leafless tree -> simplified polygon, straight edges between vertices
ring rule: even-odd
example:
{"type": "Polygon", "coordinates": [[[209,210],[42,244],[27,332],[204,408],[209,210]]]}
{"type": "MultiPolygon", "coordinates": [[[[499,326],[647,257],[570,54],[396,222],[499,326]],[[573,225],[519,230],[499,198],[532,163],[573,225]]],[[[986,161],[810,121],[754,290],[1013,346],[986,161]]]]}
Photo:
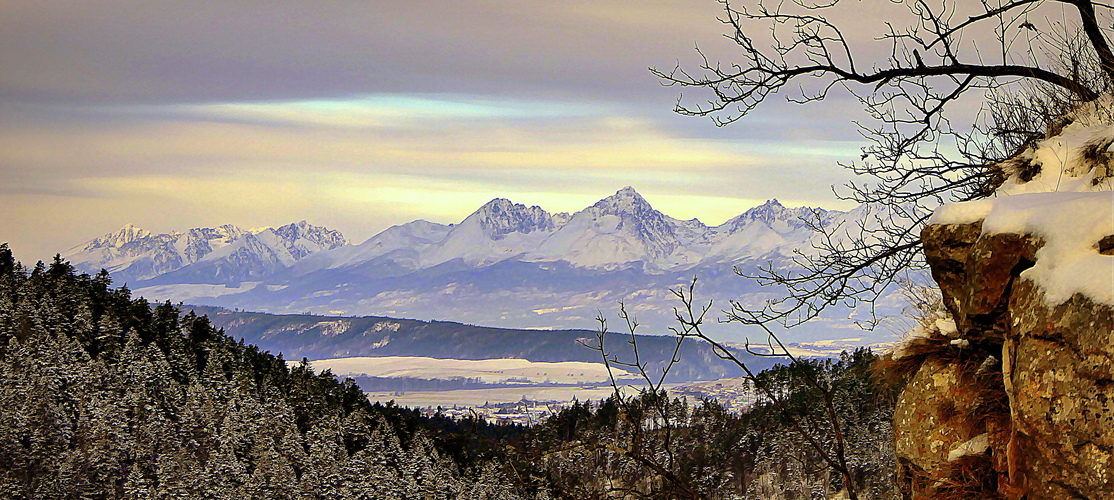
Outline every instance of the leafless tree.
{"type": "MultiPolygon", "coordinates": [[[[824,463],[842,477],[844,490],[850,500],[857,500],[858,496],[851,468],[848,464],[843,427],[837,413],[831,388],[815,377],[810,370],[804,369],[800,371],[811,390],[815,391],[824,402],[824,412],[832,431],[834,446],[830,448],[822,444],[818,436],[808,431],[796,415],[787,408],[779,395],[760,381],[742,359],[722,343],[708,336],[701,327],[707,313],[711,308],[711,301],[702,307],[695,304],[694,294],[697,280],[695,277],[687,288],[682,287],[672,291],[682,304],[681,308],[675,309],[675,317],[679,327],[673,330],[679,339],[695,338],[710,344],[718,357],[732,362],[743,370],[746,378],[758,392],[777,408],[791,428],[816,452],[824,463]]],[[[761,322],[756,322],[768,335],[768,350],[761,352],[752,351],[748,340],[745,352],[757,356],[772,356],[789,358],[790,366],[799,366],[803,363],[787,349],[778,337],[761,322]]]]}
{"type": "MultiPolygon", "coordinates": [[[[678,405],[670,399],[664,385],[670,370],[679,360],[678,354],[686,337],[678,335],[672,357],[662,365],[660,373],[652,373],[649,360],[643,359],[638,347],[637,336],[638,324],[621,303],[619,316],[623,320],[630,338],[627,342],[631,347],[631,359],[619,359],[606,342],[609,336],[607,322],[602,313],[597,317],[598,327],[594,344],[582,341],[583,345],[599,352],[607,370],[614,397],[621,409],[630,436],[625,447],[613,447],[610,451],[619,453],[667,481],[671,495],[678,498],[702,499],[703,495],[688,480],[677,472],[674,439],[678,426],[685,424],[679,421],[678,405]],[[624,391],[615,372],[616,368],[633,371],[645,386],[637,399],[624,391]]],[[[624,484],[621,488],[624,492],[632,493],[624,484]]]]}
{"type": "Polygon", "coordinates": [[[812,319],[828,306],[870,307],[907,270],[922,269],[919,234],[932,209],[942,203],[987,197],[1004,178],[994,166],[1057,127],[1057,120],[1073,107],[1096,98],[1114,89],[1114,54],[1110,48],[1112,5],[1086,0],[904,0],[880,1],[800,0],[746,3],[722,0],[726,37],[736,43],[738,62],[712,62],[697,48],[704,62],[696,69],[651,70],[667,85],[701,89],[708,98],[699,102],[679,98],[676,111],[684,115],[710,117],[720,127],[744,118],[770,96],[789,91],[786,99],[803,105],[823,100],[834,92],[846,92],[859,101],[869,119],[856,124],[867,143],[860,158],[842,165],[865,181],[852,182],[835,191],[840,198],[872,206],[871,215],[856,228],[827,226],[818,216],[813,222],[822,235],[816,251],[797,255],[797,271],[788,272],[769,267],[747,277],[785,288],[784,296],[756,308],[734,302],[728,319],[746,324],[795,326],[812,319]],[[879,7],[897,12],[893,18],[876,19],[879,7]],[[879,35],[865,40],[860,33],[874,27],[879,35]]]}
{"type": "Polygon", "coordinates": [[[608,336],[607,323],[601,314],[597,319],[599,325],[595,344],[583,344],[601,353],[614,393],[625,415],[637,415],[636,421],[630,421],[632,436],[629,447],[617,450],[670,482],[677,497],[702,498],[700,492],[684,477],[676,472],[672,437],[685,423],[679,422],[663,384],[671,367],[679,361],[676,354],[687,339],[696,339],[708,343],[716,356],[739,367],[752,388],[775,408],[795,435],[810,449],[814,451],[824,465],[842,478],[842,485],[850,500],[858,500],[853,467],[848,459],[844,426],[837,411],[837,401],[830,384],[817,377],[805,362],[793,355],[771,330],[759,323],[768,335],[768,345],[761,351],[752,350],[749,341],[743,350],[753,356],[787,358],[790,367],[797,368],[809,391],[814,392],[823,403],[823,416],[832,435],[820,435],[804,421],[805,417],[790,409],[777,389],[768,385],[747,364],[740,352],[708,336],[702,327],[713,303],[698,305],[694,298],[697,281],[695,277],[688,285],[671,290],[682,305],[673,310],[677,326],[670,329],[675,336],[677,347],[672,358],[664,366],[659,376],[648,371],[649,360],[640,358],[636,333],[639,323],[627,313],[625,306],[621,304],[619,315],[630,335],[631,359],[621,359],[613,354],[605,342],[608,336]],[[635,372],[649,388],[642,393],[637,409],[633,404],[634,399],[625,394],[612,367],[621,367],[635,372]]]}

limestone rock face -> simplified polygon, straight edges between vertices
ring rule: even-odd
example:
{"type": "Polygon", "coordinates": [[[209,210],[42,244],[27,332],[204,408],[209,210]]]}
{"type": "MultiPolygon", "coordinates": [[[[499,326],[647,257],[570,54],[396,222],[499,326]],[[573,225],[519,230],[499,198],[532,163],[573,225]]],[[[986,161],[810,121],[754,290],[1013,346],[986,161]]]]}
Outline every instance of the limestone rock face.
{"type": "Polygon", "coordinates": [[[908,380],[895,424],[900,476],[906,485],[905,498],[1004,498],[1012,500],[1075,499],[1114,499],[1114,176],[1114,94],[1106,93],[1056,118],[1063,124],[990,169],[1000,174],[987,198],[943,204],[934,211],[920,237],[925,256],[941,291],[942,306],[918,319],[919,324],[893,353],[890,366],[899,380],[908,380]],[[933,405],[948,408],[971,408],[934,422],[933,405]],[[976,436],[942,456],[938,449],[968,435],[976,436]],[[954,324],[954,330],[938,326],[933,332],[931,322],[954,324]]]}
{"type": "Polygon", "coordinates": [[[981,456],[983,493],[1016,499],[1114,499],[1114,308],[1077,293],[1064,303],[1050,305],[1040,287],[1020,274],[1036,263],[1043,240],[1026,234],[982,234],[981,221],[968,224],[930,225],[921,233],[925,254],[961,338],[971,346],[960,352],[944,344],[939,353],[923,354],[923,363],[907,384],[895,410],[896,450],[907,499],[936,498],[966,472],[957,461],[948,462],[948,454],[967,440],[987,432],[990,456],[981,456]],[[995,361],[993,369],[973,368],[980,356],[995,361]],[[999,395],[1009,406],[986,403],[999,395]],[[986,492],[985,484],[996,485],[996,491],[986,492]],[[988,375],[998,379],[987,385],[988,375]]]}
{"type": "Polygon", "coordinates": [[[929,264],[934,278],[943,295],[952,299],[943,302],[954,317],[958,318],[962,303],[968,293],[965,289],[968,282],[967,264],[971,253],[971,248],[978,239],[981,232],[981,222],[970,224],[938,225],[927,226],[922,232],[921,237],[926,260],[929,264]]]}
{"type": "Polygon", "coordinates": [[[944,304],[955,318],[958,330],[971,340],[988,339],[1000,343],[1009,327],[1008,296],[1013,279],[1023,270],[1034,265],[1036,251],[1044,244],[1038,238],[1013,234],[995,234],[981,235],[981,222],[970,224],[928,226],[922,233],[926,259],[945,299],[944,304]]]}
{"type": "Polygon", "coordinates": [[[960,416],[972,413],[977,403],[973,394],[956,391],[962,385],[960,367],[942,360],[930,359],[925,362],[907,385],[897,402],[894,412],[895,450],[899,460],[899,477],[906,478],[903,489],[918,493],[928,493],[931,483],[927,479],[939,476],[941,465],[946,462],[949,452],[976,435],[986,431],[974,428],[960,416]]]}
{"type": "Polygon", "coordinates": [[[1012,412],[1013,430],[1025,439],[1019,441],[1021,464],[1030,493],[1028,498],[1114,498],[1114,310],[1107,306],[1097,304],[1078,294],[1067,302],[1051,308],[1045,305],[1042,291],[1028,280],[1022,280],[1014,287],[1009,306],[1014,324],[1004,348],[1007,386],[1012,412]]]}

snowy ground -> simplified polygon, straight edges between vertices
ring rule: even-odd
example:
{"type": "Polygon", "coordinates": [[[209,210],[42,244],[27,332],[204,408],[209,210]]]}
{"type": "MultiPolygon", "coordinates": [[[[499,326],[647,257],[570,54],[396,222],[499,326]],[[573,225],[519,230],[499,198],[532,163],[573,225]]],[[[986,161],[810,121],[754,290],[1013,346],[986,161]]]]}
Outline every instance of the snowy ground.
{"type": "Polygon", "coordinates": [[[369,399],[373,402],[379,401],[385,403],[393,400],[396,404],[413,408],[465,406],[481,406],[489,402],[493,404],[520,401],[524,399],[531,401],[570,401],[574,399],[581,401],[597,401],[608,398],[613,392],[610,386],[601,386],[531,387],[444,391],[420,391],[400,393],[390,392],[378,392],[368,393],[369,399]]]}
{"type": "MultiPolygon", "coordinates": [[[[897,341],[881,342],[871,342],[861,337],[854,337],[850,338],[822,340],[807,342],[785,343],[785,349],[794,356],[801,357],[837,357],[843,352],[852,352],[857,349],[863,347],[871,348],[875,353],[879,353],[891,347],[897,341]]],[[[727,343],[728,346],[743,350],[750,348],[752,352],[767,354],[772,352],[783,353],[781,347],[764,343],[757,343],[748,345],[744,343],[727,343]]]]}
{"type": "MultiPolygon", "coordinates": [[[[430,379],[476,378],[488,383],[504,383],[592,385],[607,383],[608,375],[605,366],[601,363],[573,362],[533,362],[521,359],[466,360],[392,356],[388,357],[355,357],[318,360],[310,362],[315,370],[331,369],[334,374],[342,376],[403,377],[430,379]]],[[[616,377],[627,377],[627,372],[613,368],[616,377]]]]}
{"type": "Polygon", "coordinates": [[[244,282],[234,286],[219,284],[179,284],[157,285],[139,288],[132,291],[134,296],[142,296],[153,302],[169,301],[173,303],[192,301],[200,297],[218,297],[246,292],[252,290],[258,286],[261,282],[244,282]]]}

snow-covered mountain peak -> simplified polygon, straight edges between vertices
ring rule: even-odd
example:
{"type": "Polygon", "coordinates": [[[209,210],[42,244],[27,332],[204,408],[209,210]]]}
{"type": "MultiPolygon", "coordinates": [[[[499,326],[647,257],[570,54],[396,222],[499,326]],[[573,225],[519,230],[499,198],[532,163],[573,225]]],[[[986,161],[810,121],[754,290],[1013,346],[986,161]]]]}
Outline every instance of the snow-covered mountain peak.
{"type": "Polygon", "coordinates": [[[268,227],[252,232],[231,224],[156,234],[129,224],[121,229],[66,252],[63,256],[82,272],[94,273],[103,268],[111,272],[116,280],[122,281],[151,279],[192,265],[206,263],[205,274],[200,279],[217,279],[231,282],[260,276],[264,273],[287,266],[311,254],[345,245],[346,241],[341,233],[301,221],[274,229],[268,227]],[[237,275],[242,270],[248,274],[237,275]]]}
{"type": "Polygon", "coordinates": [[[822,209],[817,209],[806,207],[790,208],[783,206],[776,198],[767,201],[763,204],[748,210],[742,214],[728,221],[723,225],[731,230],[735,230],[755,222],[760,222],[775,229],[795,229],[808,227],[804,220],[813,221],[818,214],[822,219],[828,212],[822,209]]]}
{"type": "Polygon", "coordinates": [[[463,221],[460,225],[478,224],[483,233],[496,240],[504,238],[507,234],[516,233],[528,234],[536,231],[551,231],[558,227],[551,215],[543,209],[537,206],[528,207],[503,198],[492,199],[463,221]]]}
{"type": "Polygon", "coordinates": [[[618,215],[632,215],[638,217],[655,213],[660,215],[633,187],[627,186],[616,192],[615,194],[602,199],[592,206],[604,213],[618,215]]]}
{"type": "Polygon", "coordinates": [[[612,195],[601,200],[587,209],[574,215],[573,219],[589,215],[595,220],[606,220],[606,216],[617,216],[619,220],[613,230],[622,230],[640,240],[653,246],[668,247],[664,251],[668,254],[675,242],[672,220],[652,207],[634,188],[627,186],[612,195]]]}
{"type": "Polygon", "coordinates": [[[756,219],[769,220],[778,218],[783,215],[788,209],[775,198],[748,210],[743,215],[751,219],[756,219]]]}
{"type": "Polygon", "coordinates": [[[526,258],[533,261],[562,260],[581,267],[613,268],[637,262],[641,262],[659,268],[669,267],[672,262],[672,255],[679,245],[672,220],[656,210],[633,188],[628,186],[575,214],[526,258]]]}
{"type": "MultiPolygon", "coordinates": [[[[151,280],[155,287],[167,284],[225,284],[274,279],[273,286],[293,286],[292,277],[323,276],[395,277],[448,264],[433,274],[468,268],[476,270],[509,260],[525,263],[564,263],[591,273],[633,268],[651,274],[675,272],[700,266],[729,266],[751,258],[776,259],[808,245],[814,231],[801,218],[816,218],[812,208],[787,208],[774,198],[714,228],[697,219],[679,220],[655,210],[633,187],[628,186],[575,213],[557,213],[499,198],[489,201],[459,223],[446,225],[419,220],[388,228],[359,245],[350,245],[340,232],[313,225],[304,220],[280,226],[247,230],[231,225],[155,234],[130,225],[64,254],[82,271],[91,273],[106,267],[118,281],[151,280]]],[[[825,225],[861,215],[817,211],[825,225]]]]}
{"type": "Polygon", "coordinates": [[[289,244],[297,244],[300,239],[320,247],[311,251],[327,250],[346,245],[347,241],[341,232],[321,226],[315,226],[308,223],[304,219],[296,223],[291,223],[273,230],[273,231],[289,244]]]}
{"type": "Polygon", "coordinates": [[[117,231],[95,239],[83,246],[85,251],[109,247],[113,248],[123,246],[129,243],[149,237],[153,234],[150,231],[139,228],[129,223],[117,231]]]}

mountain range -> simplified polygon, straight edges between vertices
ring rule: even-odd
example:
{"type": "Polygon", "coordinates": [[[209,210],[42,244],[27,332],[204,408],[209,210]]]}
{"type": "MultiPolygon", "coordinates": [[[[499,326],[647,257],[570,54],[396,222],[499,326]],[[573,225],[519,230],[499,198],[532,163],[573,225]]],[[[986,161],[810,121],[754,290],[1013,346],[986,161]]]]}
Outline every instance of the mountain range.
{"type": "Polygon", "coordinates": [[[247,230],[228,224],[213,228],[195,228],[187,231],[158,234],[128,225],[119,230],[69,250],[62,255],[79,270],[93,273],[106,268],[116,281],[142,281],[180,270],[202,282],[230,283],[265,277],[290,266],[311,254],[344,246],[348,243],[340,232],[312,225],[304,221],[275,228],[247,230]]]}
{"type": "MultiPolygon", "coordinates": [[[[159,234],[129,226],[62,254],[80,270],[91,273],[103,268],[138,293],[152,299],[274,313],[305,313],[343,315],[374,315],[445,320],[512,328],[594,328],[596,315],[613,318],[621,301],[646,329],[665,333],[678,303],[670,290],[698,278],[697,299],[726,309],[729,299],[757,305],[776,294],[736,275],[735,270],[754,273],[760,266],[791,267],[794,253],[811,251],[818,225],[853,226],[867,216],[864,208],[845,212],[803,207],[787,208],[774,199],[714,227],[695,219],[679,220],[657,211],[633,188],[627,187],[576,213],[552,213],[504,199],[491,200],[456,225],[418,220],[389,228],[359,244],[348,244],[340,232],[302,222],[273,229],[244,230],[230,225],[159,234]]],[[[844,329],[854,323],[853,311],[838,309],[807,328],[803,340],[861,335],[844,329]]]]}

